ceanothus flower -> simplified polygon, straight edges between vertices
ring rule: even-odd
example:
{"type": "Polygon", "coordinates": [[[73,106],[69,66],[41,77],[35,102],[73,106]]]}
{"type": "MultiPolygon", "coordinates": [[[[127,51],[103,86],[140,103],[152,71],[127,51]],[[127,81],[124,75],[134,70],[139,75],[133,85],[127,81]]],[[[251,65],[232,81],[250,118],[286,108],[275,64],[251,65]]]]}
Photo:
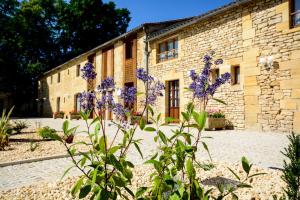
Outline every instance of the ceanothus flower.
{"type": "Polygon", "coordinates": [[[136,77],[140,80],[144,82],[144,83],[148,81],[154,80],[154,78],[152,76],[148,75],[148,73],[142,68],[138,68],[136,73],[136,77]]]}
{"type": "Polygon", "coordinates": [[[92,63],[88,62],[87,62],[83,68],[81,69],[82,73],[82,78],[86,80],[92,80],[96,78],[97,74],[95,71],[95,69],[92,63]]]}
{"type": "Polygon", "coordinates": [[[99,91],[113,90],[115,87],[115,83],[113,78],[109,77],[108,77],[106,78],[105,78],[97,88],[99,91]]]}
{"type": "Polygon", "coordinates": [[[157,99],[157,97],[162,96],[163,96],[163,90],[165,90],[165,85],[162,83],[158,81],[154,82],[152,81],[148,88],[148,90],[147,103],[151,105],[154,105],[157,99]]]}
{"type": "Polygon", "coordinates": [[[93,110],[94,108],[94,104],[95,94],[92,92],[82,92],[80,95],[80,105],[83,110],[83,111],[87,112],[93,110]]]}
{"type": "Polygon", "coordinates": [[[125,87],[124,90],[121,90],[121,95],[120,95],[123,100],[124,98],[124,103],[128,105],[131,105],[135,103],[137,93],[137,89],[134,87],[125,87]]]}
{"type": "MultiPolygon", "coordinates": [[[[206,98],[210,95],[213,96],[218,87],[219,87],[230,80],[230,74],[226,73],[222,75],[218,78],[216,79],[215,83],[211,84],[210,79],[210,74],[213,58],[209,55],[205,55],[203,61],[205,64],[204,63],[204,67],[202,71],[198,76],[196,72],[191,70],[190,74],[190,78],[194,81],[189,85],[189,89],[193,91],[193,93],[194,97],[202,100],[206,98]]],[[[214,62],[216,66],[223,63],[223,59],[218,59],[214,62]]]]}

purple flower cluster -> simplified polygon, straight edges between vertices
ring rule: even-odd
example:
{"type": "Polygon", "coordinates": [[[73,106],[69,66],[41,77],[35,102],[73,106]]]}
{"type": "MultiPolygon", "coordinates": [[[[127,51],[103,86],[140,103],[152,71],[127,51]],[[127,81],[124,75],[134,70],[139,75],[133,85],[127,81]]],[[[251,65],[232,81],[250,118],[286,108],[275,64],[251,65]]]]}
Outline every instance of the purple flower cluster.
{"type": "MultiPolygon", "coordinates": [[[[204,67],[202,71],[198,76],[194,69],[190,71],[190,78],[194,81],[189,85],[189,89],[193,91],[194,95],[194,97],[202,100],[206,98],[210,95],[213,96],[217,89],[219,87],[230,80],[230,74],[226,73],[222,75],[216,79],[215,83],[211,84],[209,79],[213,58],[213,57],[209,55],[205,55],[203,59],[204,63],[205,63],[204,67]]],[[[217,59],[214,63],[216,64],[214,65],[222,64],[224,60],[220,59],[217,59]]]]}
{"type": "Polygon", "coordinates": [[[134,87],[125,87],[125,89],[121,91],[121,98],[124,99],[124,103],[130,106],[131,104],[132,106],[135,102],[137,93],[137,89],[134,87]]]}
{"type": "Polygon", "coordinates": [[[231,76],[230,77],[230,73],[226,72],[227,73],[222,74],[220,78],[219,76],[214,83],[208,86],[210,87],[207,88],[207,92],[212,96],[213,96],[217,89],[223,84],[224,84],[229,81],[231,76]]]}
{"type": "Polygon", "coordinates": [[[115,83],[113,78],[109,77],[105,78],[97,88],[99,91],[103,91],[112,90],[115,88],[115,83]]]}
{"type": "Polygon", "coordinates": [[[103,110],[105,109],[112,110],[115,105],[114,99],[113,98],[113,94],[110,92],[103,92],[102,95],[101,100],[97,100],[96,103],[96,108],[99,110],[103,110]]]}
{"type": "Polygon", "coordinates": [[[160,82],[155,80],[154,77],[150,76],[143,68],[138,68],[137,70],[137,74],[136,74],[138,79],[144,82],[145,86],[147,83],[148,88],[148,92],[146,101],[145,103],[150,105],[154,105],[156,101],[158,96],[163,96],[163,91],[165,88],[164,84],[160,82]]]}
{"type": "Polygon", "coordinates": [[[116,116],[117,119],[121,121],[125,121],[126,119],[126,113],[130,111],[129,110],[125,108],[123,108],[125,107],[121,104],[118,103],[114,105],[113,112],[116,116]]]}
{"type": "Polygon", "coordinates": [[[153,80],[153,77],[149,75],[148,74],[143,68],[138,68],[136,74],[136,76],[137,78],[145,83],[145,82],[153,80]]]}
{"type": "Polygon", "coordinates": [[[80,94],[80,105],[84,112],[88,112],[93,110],[94,106],[94,104],[95,94],[92,92],[84,92],[80,94]]]}
{"type": "Polygon", "coordinates": [[[82,73],[82,78],[86,80],[92,80],[96,78],[97,74],[95,71],[95,69],[92,63],[88,62],[87,62],[83,68],[81,69],[82,73]]]}
{"type": "Polygon", "coordinates": [[[162,96],[163,96],[163,92],[165,89],[165,85],[162,83],[158,81],[154,82],[154,81],[149,85],[148,90],[147,104],[152,105],[154,105],[157,99],[157,97],[162,96]]]}

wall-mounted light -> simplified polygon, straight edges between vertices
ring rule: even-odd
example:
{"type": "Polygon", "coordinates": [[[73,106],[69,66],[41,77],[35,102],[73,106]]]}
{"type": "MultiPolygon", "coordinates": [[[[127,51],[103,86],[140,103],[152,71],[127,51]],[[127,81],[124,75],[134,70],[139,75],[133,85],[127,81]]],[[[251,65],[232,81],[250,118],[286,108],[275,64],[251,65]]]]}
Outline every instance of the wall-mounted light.
{"type": "Polygon", "coordinates": [[[265,57],[260,57],[259,60],[259,64],[264,65],[264,66],[269,68],[269,69],[273,67],[273,61],[274,63],[273,58],[273,56],[267,56],[265,57]]]}
{"type": "Polygon", "coordinates": [[[45,96],[43,99],[44,101],[48,99],[46,98],[45,96]]]}
{"type": "Polygon", "coordinates": [[[38,102],[40,100],[38,99],[34,99],[38,102]]]}

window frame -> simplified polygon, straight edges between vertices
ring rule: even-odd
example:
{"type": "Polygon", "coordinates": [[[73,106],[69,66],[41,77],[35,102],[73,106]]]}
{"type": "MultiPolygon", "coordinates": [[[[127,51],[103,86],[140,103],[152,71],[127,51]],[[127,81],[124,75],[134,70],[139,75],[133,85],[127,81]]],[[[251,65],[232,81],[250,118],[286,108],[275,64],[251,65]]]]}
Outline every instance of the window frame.
{"type": "Polygon", "coordinates": [[[178,51],[179,47],[179,42],[178,37],[174,37],[174,38],[167,39],[158,43],[157,50],[157,63],[159,63],[172,60],[175,59],[177,59],[179,55],[178,51]],[[169,49],[169,43],[172,42],[173,48],[171,49],[169,49]],[[164,45],[164,51],[161,51],[161,45],[164,45]],[[164,54],[164,59],[161,58],[161,55],[164,54]],[[172,52],[172,56],[169,56],[169,53],[172,52]],[[177,46],[176,44],[177,42],[177,46]]]}
{"type": "Polygon", "coordinates": [[[131,41],[127,41],[125,44],[125,58],[126,60],[134,58],[133,57],[133,47],[134,45],[133,40],[129,40],[131,41]],[[130,53],[130,54],[127,53],[131,52],[130,53]]]}
{"type": "Polygon", "coordinates": [[[294,22],[294,18],[296,14],[299,14],[300,16],[300,9],[298,10],[297,11],[295,7],[296,1],[300,1],[298,0],[289,0],[289,14],[290,28],[295,28],[300,27],[300,22],[299,24],[295,24],[294,22]]]}
{"type": "Polygon", "coordinates": [[[231,80],[232,85],[240,85],[241,83],[240,69],[240,65],[236,65],[232,66],[231,74],[232,78],[231,80]],[[237,68],[239,69],[239,73],[238,73],[237,72],[237,68]],[[239,74],[239,78],[238,79],[238,74],[239,74]]]}

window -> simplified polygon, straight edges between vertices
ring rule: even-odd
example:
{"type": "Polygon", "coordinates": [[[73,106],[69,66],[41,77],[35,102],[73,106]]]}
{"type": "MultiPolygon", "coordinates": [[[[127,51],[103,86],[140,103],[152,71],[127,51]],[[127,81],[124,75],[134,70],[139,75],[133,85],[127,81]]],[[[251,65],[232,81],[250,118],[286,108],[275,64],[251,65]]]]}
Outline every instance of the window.
{"type": "Polygon", "coordinates": [[[60,97],[57,97],[57,99],[56,106],[57,104],[56,108],[56,112],[59,112],[60,110],[60,97]]]}
{"type": "Polygon", "coordinates": [[[214,83],[219,76],[220,76],[220,72],[219,68],[215,68],[217,69],[212,69],[211,74],[211,79],[213,83],[214,83]]]}
{"type": "Polygon", "coordinates": [[[67,72],[68,74],[69,76],[69,68],[67,72]]]}
{"type": "Polygon", "coordinates": [[[50,80],[50,84],[54,83],[53,82],[53,76],[51,74],[50,80]]]}
{"type": "Polygon", "coordinates": [[[133,55],[133,41],[128,41],[130,42],[126,42],[125,45],[125,49],[126,51],[125,50],[126,58],[127,59],[131,59],[133,55]]]}
{"type": "Polygon", "coordinates": [[[159,44],[158,51],[158,62],[162,62],[164,61],[173,59],[178,57],[178,39],[170,39],[172,40],[168,40],[159,44]]]}
{"type": "Polygon", "coordinates": [[[81,110],[80,98],[80,94],[76,94],[75,97],[75,110],[78,112],[82,111],[81,110]]]}
{"type": "Polygon", "coordinates": [[[291,26],[293,27],[300,26],[300,0],[293,0],[289,1],[291,2],[291,26]]]}
{"type": "Polygon", "coordinates": [[[60,77],[61,79],[60,75],[60,71],[57,76],[57,82],[60,83],[60,77]]]}
{"type": "Polygon", "coordinates": [[[76,68],[76,77],[79,77],[80,75],[80,65],[77,65],[76,68]]]}
{"type": "Polygon", "coordinates": [[[233,85],[240,84],[240,66],[233,66],[232,69],[232,78],[231,76],[232,83],[233,85]]]}

